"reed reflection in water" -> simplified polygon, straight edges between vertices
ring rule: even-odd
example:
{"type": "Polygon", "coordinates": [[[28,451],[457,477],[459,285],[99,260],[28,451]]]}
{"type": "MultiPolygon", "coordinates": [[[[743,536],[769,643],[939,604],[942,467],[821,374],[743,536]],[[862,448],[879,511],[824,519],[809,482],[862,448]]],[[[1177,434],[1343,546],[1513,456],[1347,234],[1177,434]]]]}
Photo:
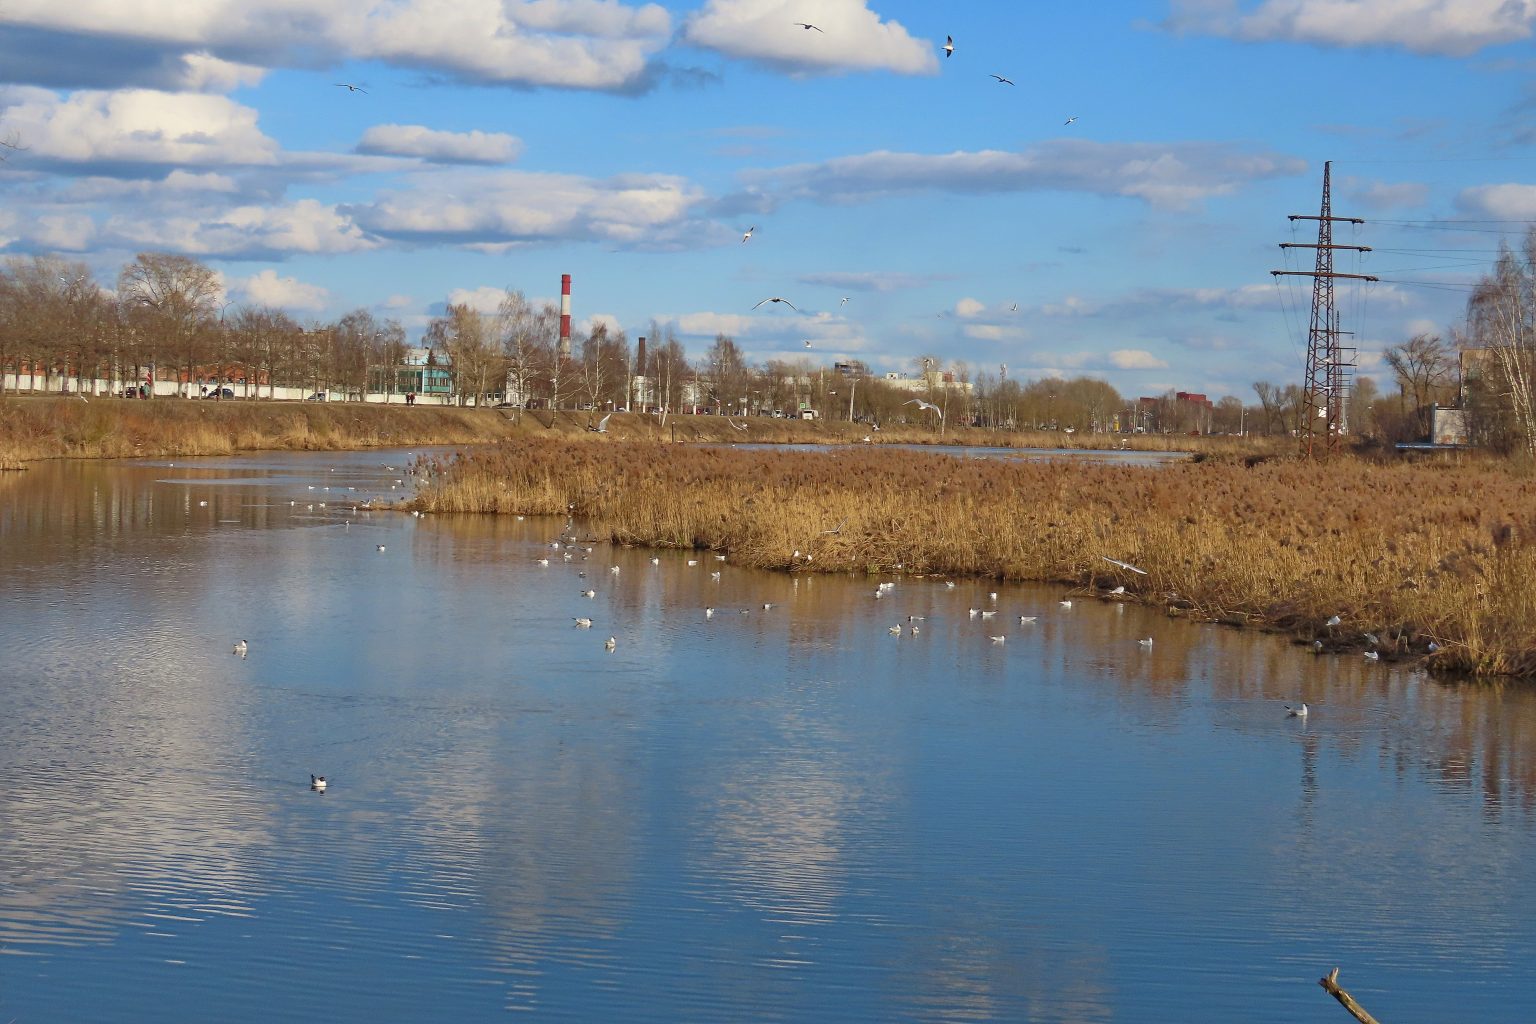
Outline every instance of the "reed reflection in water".
{"type": "Polygon", "coordinates": [[[181,464],[58,464],[0,476],[0,651],[0,1020],[484,1020],[520,1011],[569,1020],[1117,1020],[1320,1019],[1337,1013],[1313,982],[1336,963],[1354,994],[1382,1019],[1531,1018],[1532,802],[1536,704],[1527,688],[1447,687],[1400,669],[1313,655],[1278,638],[1169,619],[1154,610],[1080,599],[1064,611],[1053,589],[904,579],[877,601],[872,580],[757,573],[689,554],[579,546],[568,564],[550,546],[562,523],[353,512],[399,479],[405,453],[259,456],[181,464]],[[1282,703],[1311,703],[1308,720],[1285,719],[1282,703]],[[326,794],[309,791],[310,771],[330,777],[326,794]],[[919,635],[887,631],[921,615],[919,635]]]}

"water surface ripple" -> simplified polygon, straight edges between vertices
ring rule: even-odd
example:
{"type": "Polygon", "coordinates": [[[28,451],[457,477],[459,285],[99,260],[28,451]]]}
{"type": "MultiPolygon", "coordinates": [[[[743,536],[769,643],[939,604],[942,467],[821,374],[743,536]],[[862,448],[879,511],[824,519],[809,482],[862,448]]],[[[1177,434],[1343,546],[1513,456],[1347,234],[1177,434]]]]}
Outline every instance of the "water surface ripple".
{"type": "Polygon", "coordinates": [[[1534,1020],[1536,697],[1525,686],[1445,686],[1405,668],[1313,656],[1279,638],[1172,620],[1153,610],[1081,599],[1064,611],[1058,589],[906,578],[877,600],[874,579],[760,573],[698,554],[580,545],[563,561],[554,521],[370,513],[367,502],[404,493],[409,453],[394,451],[128,463],[57,463],[0,478],[0,1021],[483,1021],[520,1013],[567,1021],[1297,1021],[1340,1015],[1314,981],[1336,964],[1352,993],[1383,1021],[1534,1020]],[[1285,718],[1282,703],[1311,703],[1307,721],[1285,718]]]}

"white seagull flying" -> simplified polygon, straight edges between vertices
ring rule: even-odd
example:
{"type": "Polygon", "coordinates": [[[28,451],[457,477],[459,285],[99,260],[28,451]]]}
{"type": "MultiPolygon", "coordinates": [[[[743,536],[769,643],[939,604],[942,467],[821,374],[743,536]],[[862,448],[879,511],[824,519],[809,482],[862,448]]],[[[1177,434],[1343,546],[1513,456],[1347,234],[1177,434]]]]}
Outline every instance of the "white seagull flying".
{"type": "Polygon", "coordinates": [[[1012,86],[1017,84],[1005,77],[994,74],[989,75],[997,80],[1001,84],[1007,84],[1012,86]]]}
{"type": "Polygon", "coordinates": [[[367,94],[366,90],[353,84],[347,83],[334,83],[335,87],[347,88],[351,92],[358,92],[367,94]]]}
{"type": "Polygon", "coordinates": [[[1106,556],[1100,556],[1106,561],[1120,568],[1142,575],[1148,575],[1147,571],[1139,568],[1126,562],[1106,556]]]}
{"type": "Polygon", "coordinates": [[[1067,120],[1063,122],[1063,126],[1068,126],[1074,123],[1078,119],[1077,116],[1070,116],[1067,120]]]}
{"type": "Polygon", "coordinates": [[[791,301],[785,298],[779,297],[767,297],[760,301],[751,308],[754,310],[768,302],[777,303],[782,303],[789,306],[792,309],[798,310],[791,301]]]}
{"type": "Polygon", "coordinates": [[[903,403],[905,405],[915,404],[919,406],[920,411],[926,410],[930,410],[938,414],[940,419],[943,420],[943,412],[939,406],[921,399],[914,399],[903,403]]]}
{"type": "Polygon", "coordinates": [[[947,36],[943,48],[946,54],[946,58],[952,57],[955,48],[953,42],[952,36],[947,36]]]}
{"type": "Polygon", "coordinates": [[[750,239],[755,231],[755,225],[750,227],[743,235],[741,240],[744,244],[750,239]]]}
{"type": "Polygon", "coordinates": [[[799,27],[805,30],[815,30],[824,34],[823,30],[811,23],[794,23],[799,27]]]}

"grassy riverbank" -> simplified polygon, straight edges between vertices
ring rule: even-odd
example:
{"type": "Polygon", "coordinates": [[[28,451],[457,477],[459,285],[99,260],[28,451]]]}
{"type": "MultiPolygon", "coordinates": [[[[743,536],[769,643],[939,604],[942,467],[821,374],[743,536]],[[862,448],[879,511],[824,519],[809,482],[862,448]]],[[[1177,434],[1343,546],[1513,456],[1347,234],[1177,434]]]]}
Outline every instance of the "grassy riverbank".
{"type": "Polygon", "coordinates": [[[161,399],[146,401],[105,398],[11,395],[0,400],[0,468],[18,468],[25,462],[49,458],[101,458],[220,455],[249,450],[344,450],[396,445],[472,444],[521,437],[554,436],[602,441],[635,440],[692,442],[827,443],[859,442],[988,445],[1027,447],[1131,447],[1147,450],[1252,450],[1263,442],[1153,435],[1124,438],[1045,432],[1025,434],[957,428],[941,434],[926,426],[890,425],[881,431],[850,423],[760,418],[741,420],[709,415],[668,416],[615,414],[603,435],[588,431],[602,414],[419,406],[411,407],[358,404],[161,399]]]}
{"type": "Polygon", "coordinates": [[[972,460],[874,448],[792,453],[655,444],[585,445],[521,439],[427,466],[414,506],[422,510],[563,515],[569,505],[618,542],[727,550],[738,563],[778,569],[990,576],[1003,579],[1057,582],[1099,593],[1123,585],[1131,596],[1182,614],[1287,630],[1332,650],[1364,650],[1367,631],[1379,636],[1383,658],[1423,654],[1432,640],[1441,648],[1427,659],[1435,669],[1486,675],[1536,676],[1536,483],[1492,466],[1373,465],[1348,458],[1320,464],[1281,459],[1248,467],[1234,458],[1150,468],[1064,462],[972,460]],[[1145,576],[1118,569],[1102,557],[1120,558],[1148,571],[1145,576]]]}

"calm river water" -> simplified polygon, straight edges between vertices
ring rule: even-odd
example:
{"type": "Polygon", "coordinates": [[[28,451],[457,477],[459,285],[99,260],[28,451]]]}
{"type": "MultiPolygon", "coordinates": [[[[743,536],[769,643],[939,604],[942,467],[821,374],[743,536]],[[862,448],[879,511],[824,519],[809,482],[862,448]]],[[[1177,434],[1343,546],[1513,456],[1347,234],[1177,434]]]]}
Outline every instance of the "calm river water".
{"type": "Polygon", "coordinates": [[[406,452],[266,455],[184,462],[47,464],[0,479],[0,1022],[489,1021],[517,1013],[570,1021],[1335,1021],[1346,1016],[1315,983],[1329,969],[1383,1021],[1536,1020],[1536,691],[1523,687],[1443,686],[1405,668],[1313,655],[1283,641],[1081,598],[1064,610],[1059,589],[903,579],[877,600],[875,580],[762,574],[702,555],[595,546],[566,564],[551,546],[561,522],[351,512],[362,497],[402,494],[406,452]],[[1309,719],[1286,718],[1282,703],[1311,703],[1309,719]]]}

